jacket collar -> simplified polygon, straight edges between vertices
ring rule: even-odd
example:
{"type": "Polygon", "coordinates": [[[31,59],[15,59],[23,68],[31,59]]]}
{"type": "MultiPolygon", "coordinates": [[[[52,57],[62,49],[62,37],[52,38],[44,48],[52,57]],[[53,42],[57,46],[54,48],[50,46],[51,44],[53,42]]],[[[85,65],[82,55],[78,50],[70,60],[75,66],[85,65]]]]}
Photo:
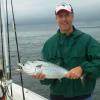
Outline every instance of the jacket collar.
{"type": "Polygon", "coordinates": [[[67,37],[71,37],[75,38],[79,37],[82,33],[81,31],[77,29],[73,26],[73,32],[69,34],[71,35],[67,36],[65,33],[61,33],[59,28],[57,31],[57,34],[61,36],[67,37]]]}

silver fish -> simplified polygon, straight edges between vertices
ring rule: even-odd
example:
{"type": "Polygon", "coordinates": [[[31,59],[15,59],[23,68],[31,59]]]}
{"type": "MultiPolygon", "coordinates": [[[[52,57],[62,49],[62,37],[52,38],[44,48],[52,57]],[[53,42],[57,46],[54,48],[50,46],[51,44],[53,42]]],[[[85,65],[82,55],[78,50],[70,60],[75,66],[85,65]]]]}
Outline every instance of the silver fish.
{"type": "Polygon", "coordinates": [[[69,71],[64,68],[55,64],[49,62],[41,61],[29,61],[24,64],[19,63],[18,65],[22,70],[24,72],[29,75],[36,75],[38,73],[42,73],[46,75],[44,76],[48,79],[60,79],[64,77],[64,75],[68,73],[68,72],[69,71]]]}

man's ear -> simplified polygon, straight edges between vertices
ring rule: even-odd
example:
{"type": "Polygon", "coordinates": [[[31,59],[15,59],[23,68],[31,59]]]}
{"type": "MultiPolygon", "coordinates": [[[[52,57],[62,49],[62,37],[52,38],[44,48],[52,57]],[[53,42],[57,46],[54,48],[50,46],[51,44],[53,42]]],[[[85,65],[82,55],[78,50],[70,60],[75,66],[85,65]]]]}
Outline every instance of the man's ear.
{"type": "Polygon", "coordinates": [[[55,15],[55,19],[57,20],[57,15],[55,15]]]}
{"type": "Polygon", "coordinates": [[[72,14],[73,18],[74,20],[74,14],[72,14]]]}
{"type": "Polygon", "coordinates": [[[56,23],[57,21],[57,16],[55,15],[56,23]]]}
{"type": "Polygon", "coordinates": [[[74,19],[74,13],[73,15],[73,21],[74,19]]]}
{"type": "Polygon", "coordinates": [[[72,18],[74,21],[74,14],[72,14],[72,18]]]}

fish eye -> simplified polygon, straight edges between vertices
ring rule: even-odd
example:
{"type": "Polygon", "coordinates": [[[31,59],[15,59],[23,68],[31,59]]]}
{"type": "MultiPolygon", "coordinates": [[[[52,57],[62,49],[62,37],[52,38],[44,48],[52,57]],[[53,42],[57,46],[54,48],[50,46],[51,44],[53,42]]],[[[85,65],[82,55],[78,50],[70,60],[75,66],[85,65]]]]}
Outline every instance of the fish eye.
{"type": "Polygon", "coordinates": [[[31,62],[34,63],[34,61],[31,62]]]}

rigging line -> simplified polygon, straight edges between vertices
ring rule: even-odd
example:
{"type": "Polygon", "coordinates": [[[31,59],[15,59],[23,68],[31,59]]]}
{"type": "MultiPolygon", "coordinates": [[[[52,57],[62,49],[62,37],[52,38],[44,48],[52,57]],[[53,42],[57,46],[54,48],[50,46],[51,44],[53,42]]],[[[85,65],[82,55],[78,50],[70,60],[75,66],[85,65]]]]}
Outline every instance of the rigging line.
{"type": "Polygon", "coordinates": [[[3,76],[5,76],[5,72],[4,63],[4,49],[3,44],[4,46],[3,39],[3,32],[2,27],[3,29],[2,24],[1,11],[1,0],[0,1],[0,20],[1,32],[1,42],[2,54],[2,60],[3,72],[3,76]]]}
{"type": "MultiPolygon", "coordinates": [[[[8,77],[10,78],[8,79],[12,79],[12,77],[11,67],[11,63],[10,50],[10,45],[9,32],[9,26],[8,21],[9,23],[8,14],[8,9],[7,0],[6,1],[6,13],[7,25],[6,23],[7,27],[7,32],[8,44],[8,51],[9,63],[9,68],[10,72],[8,77]]],[[[12,84],[10,88],[11,88],[11,97],[12,95],[12,84]]]]}
{"type": "MultiPolygon", "coordinates": [[[[5,64],[4,55],[4,47],[3,34],[3,26],[1,14],[2,10],[1,9],[1,0],[0,1],[0,20],[1,32],[1,39],[2,51],[2,61],[3,71],[3,75],[4,79],[6,76],[5,64]]],[[[6,96],[6,94],[7,93],[3,92],[3,96],[6,96]]],[[[5,91],[7,90],[5,89],[4,87],[5,91]]],[[[2,78],[1,81],[2,82],[2,78]]],[[[2,84],[3,83],[1,83],[1,84],[2,84]]]]}
{"type": "Polygon", "coordinates": [[[10,46],[9,33],[9,27],[8,20],[9,22],[8,17],[8,9],[7,0],[6,1],[6,13],[7,25],[6,23],[7,27],[7,32],[8,44],[8,51],[9,63],[10,75],[9,76],[10,80],[12,78],[11,67],[11,63],[10,50],[10,46]]]}
{"type": "MultiPolygon", "coordinates": [[[[0,22],[1,34],[1,42],[2,54],[2,61],[3,71],[3,75],[5,78],[6,75],[5,66],[4,53],[4,47],[3,34],[3,27],[1,14],[1,0],[0,1],[0,22]]],[[[6,95],[4,91],[3,92],[3,96],[5,96],[6,95]]],[[[1,85],[2,83],[2,78],[1,80],[1,85]]]]}
{"type": "Polygon", "coordinates": [[[16,30],[16,24],[14,14],[14,12],[12,0],[11,1],[11,6],[13,19],[13,23],[14,27],[15,37],[17,50],[18,61],[20,64],[20,57],[18,45],[17,33],[16,30]]]}
{"type": "MultiPolygon", "coordinates": [[[[18,42],[16,30],[16,26],[15,19],[14,15],[13,4],[12,0],[11,1],[11,6],[12,10],[13,20],[14,24],[13,22],[14,25],[15,37],[17,50],[18,57],[18,61],[20,64],[20,57],[19,53],[18,42]]],[[[23,96],[23,100],[25,100],[25,96],[24,92],[23,81],[22,72],[20,72],[21,83],[23,96]]]]}

